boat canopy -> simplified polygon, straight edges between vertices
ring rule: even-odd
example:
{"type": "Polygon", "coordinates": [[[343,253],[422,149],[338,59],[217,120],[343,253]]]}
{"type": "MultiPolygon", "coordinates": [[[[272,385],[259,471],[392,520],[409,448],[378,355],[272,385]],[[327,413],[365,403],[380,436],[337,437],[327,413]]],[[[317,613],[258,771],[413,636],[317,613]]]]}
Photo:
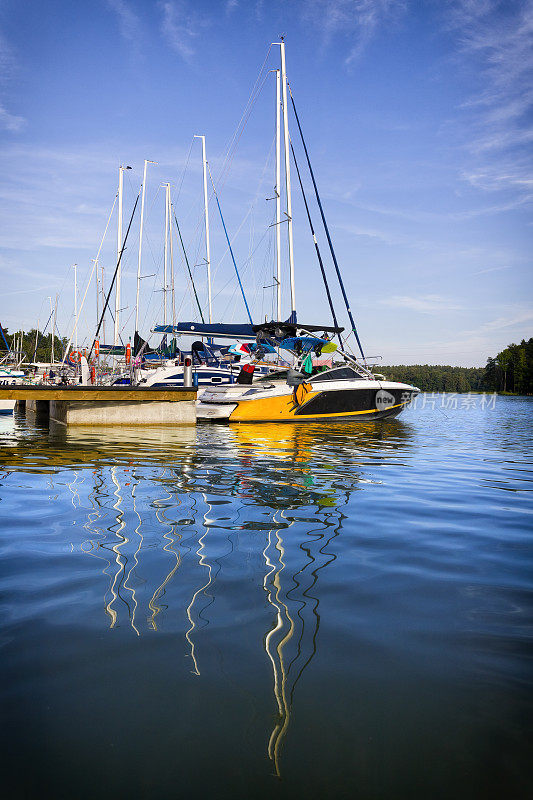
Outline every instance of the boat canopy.
{"type": "Polygon", "coordinates": [[[202,336],[255,341],[256,337],[253,326],[249,323],[237,324],[190,322],[182,322],[175,325],[157,325],[154,329],[154,333],[183,334],[190,334],[196,336],[202,336]]]}
{"type": "Polygon", "coordinates": [[[298,323],[269,321],[258,325],[254,325],[253,329],[256,333],[258,339],[265,337],[269,338],[271,337],[280,340],[296,337],[310,333],[318,332],[335,335],[344,331],[344,327],[339,327],[319,325],[307,325],[298,323]]]}

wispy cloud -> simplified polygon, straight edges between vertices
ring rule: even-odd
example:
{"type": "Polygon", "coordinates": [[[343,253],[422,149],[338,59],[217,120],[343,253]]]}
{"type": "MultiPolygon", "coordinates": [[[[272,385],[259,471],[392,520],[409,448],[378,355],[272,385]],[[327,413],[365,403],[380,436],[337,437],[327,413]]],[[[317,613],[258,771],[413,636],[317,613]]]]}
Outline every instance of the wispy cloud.
{"type": "Polygon", "coordinates": [[[379,302],[384,305],[396,308],[404,308],[423,313],[431,314],[437,311],[450,311],[463,310],[464,307],[449,298],[438,295],[430,294],[429,295],[411,296],[398,295],[380,299],[379,302]]]}
{"type": "Polygon", "coordinates": [[[0,79],[4,84],[10,80],[16,68],[16,62],[12,48],[4,35],[0,31],[0,79]]]}
{"type": "Polygon", "coordinates": [[[161,30],[169,46],[186,61],[190,61],[195,53],[194,43],[200,32],[201,28],[207,25],[208,21],[191,10],[184,0],[168,0],[158,4],[162,14],[161,30]]]}
{"type": "Polygon", "coordinates": [[[498,214],[518,208],[529,201],[529,194],[509,199],[504,202],[467,209],[463,211],[429,210],[381,205],[375,203],[355,201],[348,205],[383,216],[396,218],[418,223],[439,222],[446,221],[459,222],[498,214]]]}
{"type": "Polygon", "coordinates": [[[515,163],[505,163],[502,159],[494,164],[485,164],[474,169],[462,171],[462,178],[472,186],[488,192],[500,191],[509,189],[533,194],[533,173],[527,158],[515,159],[515,163]]]}
{"type": "Polygon", "coordinates": [[[533,0],[510,2],[506,0],[457,0],[451,5],[450,25],[457,38],[460,55],[479,77],[479,91],[463,103],[462,110],[469,115],[469,139],[467,147],[482,166],[477,170],[464,176],[473,186],[489,191],[511,188],[514,192],[530,191],[533,183],[533,172],[527,152],[533,140],[533,127],[530,113],[533,106],[533,0]]]}
{"type": "Polygon", "coordinates": [[[533,320],[533,309],[526,309],[514,313],[509,316],[501,316],[495,319],[482,324],[479,328],[473,331],[465,331],[464,334],[468,335],[472,333],[486,333],[514,327],[519,325],[522,326],[526,323],[531,323],[533,320]]]}
{"type": "Polygon", "coordinates": [[[115,13],[118,19],[120,33],[123,38],[132,42],[138,42],[141,30],[140,20],[126,0],[107,0],[107,4],[111,10],[115,13]]]}
{"type": "Polygon", "coordinates": [[[389,21],[400,14],[405,10],[406,4],[400,0],[306,0],[302,5],[303,15],[309,22],[322,31],[323,41],[324,46],[328,46],[335,37],[342,37],[348,42],[348,52],[345,58],[345,64],[349,66],[358,59],[384,22],[389,21]]]}
{"type": "Polygon", "coordinates": [[[532,324],[533,312],[521,306],[509,306],[505,308],[505,314],[468,330],[454,330],[452,325],[448,325],[449,335],[444,335],[436,339],[431,339],[429,335],[423,342],[419,340],[397,344],[385,343],[384,363],[445,363],[469,365],[479,365],[485,362],[488,356],[493,356],[513,339],[518,341],[529,335],[526,323],[532,324]]]}
{"type": "Polygon", "coordinates": [[[3,297],[28,294],[39,292],[49,289],[51,284],[49,283],[28,289],[19,290],[6,292],[3,292],[3,297]]]}
{"type": "Polygon", "coordinates": [[[511,269],[511,265],[506,265],[504,266],[497,266],[484,269],[476,271],[471,274],[475,275],[480,275],[500,271],[511,269]]]}
{"type": "MultiPolygon", "coordinates": [[[[0,85],[5,89],[11,82],[18,69],[13,50],[4,36],[0,33],[0,85]]],[[[12,133],[16,133],[22,130],[26,124],[26,118],[12,113],[6,108],[5,101],[0,100],[0,129],[6,130],[12,133]]]]}
{"type": "Polygon", "coordinates": [[[26,124],[26,120],[24,117],[12,114],[0,103],[0,127],[8,131],[16,133],[22,130],[26,124]]]}

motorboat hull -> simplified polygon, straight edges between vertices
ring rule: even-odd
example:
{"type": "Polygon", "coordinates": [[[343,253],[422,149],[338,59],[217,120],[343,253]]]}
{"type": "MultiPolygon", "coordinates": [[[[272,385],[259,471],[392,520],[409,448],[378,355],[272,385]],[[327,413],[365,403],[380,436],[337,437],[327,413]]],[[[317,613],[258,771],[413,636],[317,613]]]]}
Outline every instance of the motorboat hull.
{"type": "Polygon", "coordinates": [[[397,416],[419,392],[417,387],[389,381],[350,380],[330,382],[332,384],[305,382],[293,388],[281,383],[267,387],[255,386],[232,386],[219,391],[212,389],[205,390],[197,405],[197,419],[206,421],[247,422],[316,422],[357,421],[364,422],[397,416]]]}

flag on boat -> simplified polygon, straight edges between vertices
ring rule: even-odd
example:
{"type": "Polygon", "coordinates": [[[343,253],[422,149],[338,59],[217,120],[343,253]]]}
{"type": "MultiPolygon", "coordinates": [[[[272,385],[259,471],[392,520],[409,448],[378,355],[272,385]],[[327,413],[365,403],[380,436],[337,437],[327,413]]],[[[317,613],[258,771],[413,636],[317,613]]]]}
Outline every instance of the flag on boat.
{"type": "Polygon", "coordinates": [[[251,351],[250,346],[245,343],[241,342],[237,342],[236,344],[230,346],[228,352],[235,355],[248,355],[251,351]]]}

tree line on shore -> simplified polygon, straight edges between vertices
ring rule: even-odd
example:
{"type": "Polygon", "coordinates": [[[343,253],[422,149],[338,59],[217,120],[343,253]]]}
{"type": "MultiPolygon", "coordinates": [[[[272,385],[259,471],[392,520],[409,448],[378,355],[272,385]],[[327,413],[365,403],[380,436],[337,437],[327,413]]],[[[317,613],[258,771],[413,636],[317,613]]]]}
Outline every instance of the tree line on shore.
{"type": "Polygon", "coordinates": [[[425,365],[414,365],[380,366],[378,371],[389,379],[417,386],[422,392],[449,392],[456,393],[479,392],[488,391],[484,380],[485,368],[470,368],[427,364],[425,365]]]}
{"type": "MultiPolygon", "coordinates": [[[[5,328],[3,328],[3,333],[10,348],[18,354],[20,353],[21,358],[25,356],[23,363],[28,364],[34,362],[50,362],[52,350],[52,337],[51,333],[45,334],[38,333],[36,329],[32,329],[27,332],[17,332],[12,334],[5,328]]],[[[55,334],[54,339],[54,355],[55,361],[61,360],[66,346],[69,339],[59,337],[55,334]]],[[[5,351],[5,344],[2,338],[0,342],[0,350],[5,351]]]]}
{"type": "Polygon", "coordinates": [[[412,384],[427,392],[506,392],[520,394],[533,394],[533,337],[518,344],[511,344],[494,357],[489,357],[485,368],[472,368],[436,365],[414,365],[380,366],[379,371],[390,379],[412,384]]]}
{"type": "Polygon", "coordinates": [[[489,357],[485,370],[485,382],[493,391],[502,392],[509,392],[519,394],[533,394],[533,337],[528,340],[523,340],[518,344],[510,344],[494,358],[489,357]]]}

